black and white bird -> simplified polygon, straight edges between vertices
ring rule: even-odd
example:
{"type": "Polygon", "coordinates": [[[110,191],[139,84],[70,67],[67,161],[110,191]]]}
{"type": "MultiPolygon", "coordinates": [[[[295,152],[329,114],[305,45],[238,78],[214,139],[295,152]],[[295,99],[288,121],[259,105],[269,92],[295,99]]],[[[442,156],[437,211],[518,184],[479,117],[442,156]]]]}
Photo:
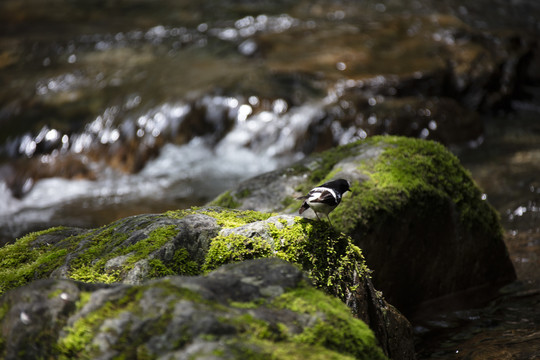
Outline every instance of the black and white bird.
{"type": "Polygon", "coordinates": [[[297,198],[298,200],[303,199],[304,201],[299,210],[299,214],[301,214],[310,207],[314,211],[316,216],[320,220],[318,213],[324,213],[332,226],[333,226],[328,215],[333,210],[341,203],[342,196],[345,192],[350,191],[350,183],[344,179],[337,179],[318,186],[309,191],[307,195],[297,198]]]}

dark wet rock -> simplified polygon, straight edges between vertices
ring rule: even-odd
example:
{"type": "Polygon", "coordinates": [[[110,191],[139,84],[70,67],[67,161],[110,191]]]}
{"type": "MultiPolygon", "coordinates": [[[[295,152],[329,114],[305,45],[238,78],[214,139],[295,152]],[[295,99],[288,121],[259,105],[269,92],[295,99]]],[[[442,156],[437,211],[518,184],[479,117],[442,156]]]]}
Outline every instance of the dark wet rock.
{"type": "Polygon", "coordinates": [[[352,317],[344,304],[307,285],[308,280],[298,268],[279,259],[265,259],[225,266],[203,277],[170,277],[146,282],[139,286],[119,285],[91,285],[68,280],[41,280],[7,293],[0,299],[2,339],[0,343],[0,353],[4,359],[67,358],[123,358],[222,359],[243,359],[248,357],[285,359],[292,358],[314,359],[329,358],[386,359],[373,334],[364,323],[352,317]]]}
{"type": "MultiPolygon", "coordinates": [[[[217,208],[203,208],[169,212],[157,215],[143,215],[126,218],[98,229],[55,228],[31,234],[1,249],[0,291],[5,292],[33,280],[49,278],[65,278],[94,283],[146,284],[146,280],[171,275],[197,275],[230,263],[265,257],[278,257],[293,263],[304,270],[315,286],[338,298],[349,307],[354,316],[366,322],[373,331],[386,355],[396,359],[414,359],[414,349],[410,324],[394,307],[387,303],[381,293],[374,289],[360,249],[353,245],[350,238],[324,224],[288,215],[277,215],[217,208]]],[[[234,294],[232,280],[222,279],[223,285],[228,284],[234,294]]],[[[265,291],[274,292],[280,290],[271,286],[265,291]]],[[[243,299],[244,295],[237,295],[246,302],[254,299],[243,299]]]]}
{"type": "Polygon", "coordinates": [[[356,95],[343,95],[339,101],[328,107],[326,116],[317,122],[313,122],[308,130],[309,140],[304,145],[304,152],[309,153],[326,149],[338,144],[344,144],[371,136],[381,134],[397,135],[434,140],[447,145],[471,142],[481,137],[483,133],[483,124],[478,113],[467,109],[451,98],[441,98],[437,97],[429,98],[408,97],[390,98],[378,96],[367,98],[356,95]]]}
{"type": "Polygon", "coordinates": [[[383,291],[386,298],[403,312],[409,313],[423,301],[466,290],[499,285],[515,279],[515,272],[506,249],[498,216],[456,157],[436,142],[388,136],[368,139],[313,156],[291,167],[264,174],[241,183],[238,187],[220,196],[214,203],[245,209],[257,209],[290,213],[296,212],[301,204],[294,199],[317,185],[333,178],[346,178],[352,182],[351,192],[330,216],[336,228],[350,235],[366,255],[369,266],[373,269],[373,283],[383,291]]]}
{"type": "MultiPolygon", "coordinates": [[[[415,328],[422,330],[418,333],[418,338],[422,337],[427,338],[419,342],[416,348],[418,358],[423,359],[432,358],[436,352],[445,349],[459,349],[459,353],[452,352],[451,356],[459,360],[475,357],[481,354],[496,359],[507,357],[518,359],[533,359],[540,351],[540,334],[537,330],[540,322],[540,290],[520,279],[502,289],[493,301],[466,310],[434,313],[427,317],[414,319],[415,328]]],[[[539,278],[536,274],[534,281],[539,278]]]]}

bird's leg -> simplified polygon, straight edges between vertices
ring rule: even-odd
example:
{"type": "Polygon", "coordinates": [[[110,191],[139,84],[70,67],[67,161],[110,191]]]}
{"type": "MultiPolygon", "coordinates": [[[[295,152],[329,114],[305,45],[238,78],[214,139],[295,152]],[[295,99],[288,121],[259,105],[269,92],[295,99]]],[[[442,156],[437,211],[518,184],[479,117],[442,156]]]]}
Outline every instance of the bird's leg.
{"type": "Polygon", "coordinates": [[[328,214],[326,214],[326,216],[331,226],[333,227],[333,225],[330,219],[328,214]]]}
{"type": "Polygon", "coordinates": [[[317,212],[315,210],[314,212],[318,220],[320,221],[320,219],[317,212]]]}

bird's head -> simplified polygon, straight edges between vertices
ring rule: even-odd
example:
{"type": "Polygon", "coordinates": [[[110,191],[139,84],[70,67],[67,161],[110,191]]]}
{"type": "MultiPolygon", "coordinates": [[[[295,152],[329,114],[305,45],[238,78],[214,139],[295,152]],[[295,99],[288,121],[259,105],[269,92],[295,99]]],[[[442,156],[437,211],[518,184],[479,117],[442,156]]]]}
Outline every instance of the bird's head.
{"type": "Polygon", "coordinates": [[[326,187],[328,187],[338,191],[341,194],[345,193],[346,191],[350,191],[350,182],[344,179],[337,179],[332,181],[331,181],[319,186],[326,187]]]}
{"type": "Polygon", "coordinates": [[[349,181],[344,179],[339,179],[337,180],[336,180],[338,187],[339,190],[342,194],[346,192],[351,190],[349,181]]]}

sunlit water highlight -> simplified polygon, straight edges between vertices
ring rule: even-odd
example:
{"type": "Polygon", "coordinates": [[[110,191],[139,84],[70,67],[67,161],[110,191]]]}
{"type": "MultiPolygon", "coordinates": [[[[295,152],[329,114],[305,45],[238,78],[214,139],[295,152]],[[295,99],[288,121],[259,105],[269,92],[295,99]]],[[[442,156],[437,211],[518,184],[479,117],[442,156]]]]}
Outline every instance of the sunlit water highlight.
{"type": "MultiPolygon", "coordinates": [[[[303,158],[304,154],[295,148],[298,142],[296,137],[303,136],[313,117],[319,115],[321,104],[311,103],[285,111],[287,106],[285,102],[277,100],[269,111],[263,111],[248,117],[253,110],[249,104],[241,104],[234,98],[218,98],[208,98],[215,107],[229,109],[235,119],[235,126],[216,144],[211,144],[203,137],[196,137],[184,145],[167,144],[160,150],[160,154],[136,174],[127,174],[108,168],[101,170],[96,180],[54,178],[42,179],[28,185],[28,191],[23,198],[15,198],[4,182],[0,184],[0,222],[7,225],[3,228],[4,236],[11,234],[20,235],[27,231],[44,226],[63,225],[97,226],[109,207],[126,207],[120,214],[129,215],[130,203],[145,204],[150,209],[173,208],[181,203],[185,206],[203,204],[242,180],[303,158]],[[98,209],[104,214],[93,219],[91,214],[98,209]]],[[[175,133],[187,111],[185,105],[165,104],[139,117],[134,121],[125,121],[118,126],[113,120],[113,111],[108,111],[86,126],[85,133],[71,137],[69,146],[65,141],[57,151],[71,151],[78,153],[86,146],[92,146],[96,140],[103,144],[114,142],[113,138],[121,136],[148,136],[148,142],[164,132],[175,133]]],[[[44,128],[35,140],[23,140],[18,147],[31,154],[38,144],[50,138],[59,139],[58,131],[44,128]]],[[[54,151],[51,155],[42,155],[44,166],[54,151]]]]}

